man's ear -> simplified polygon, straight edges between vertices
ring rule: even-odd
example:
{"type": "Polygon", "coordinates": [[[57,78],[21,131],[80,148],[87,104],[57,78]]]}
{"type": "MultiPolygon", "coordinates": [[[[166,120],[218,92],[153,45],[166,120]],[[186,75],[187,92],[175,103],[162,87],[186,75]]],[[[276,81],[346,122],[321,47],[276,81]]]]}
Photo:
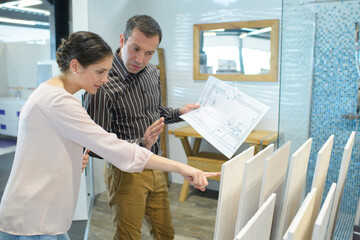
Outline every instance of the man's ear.
{"type": "Polygon", "coordinates": [[[124,33],[121,33],[120,36],[120,48],[123,48],[125,42],[125,38],[124,33]]]}
{"type": "Polygon", "coordinates": [[[72,59],[70,63],[69,67],[72,73],[73,72],[75,74],[79,71],[80,65],[80,64],[77,59],[72,59]]]}

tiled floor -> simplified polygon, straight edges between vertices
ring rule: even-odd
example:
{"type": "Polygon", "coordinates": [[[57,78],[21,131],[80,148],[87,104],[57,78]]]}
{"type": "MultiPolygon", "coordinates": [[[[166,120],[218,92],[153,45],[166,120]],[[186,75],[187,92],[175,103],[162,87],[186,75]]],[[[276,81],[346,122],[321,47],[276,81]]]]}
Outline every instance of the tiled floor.
{"type": "Polygon", "coordinates": [[[87,240],[85,239],[84,238],[85,233],[87,222],[88,221],[73,221],[73,222],[69,231],[68,230],[68,234],[71,240],[87,240]]]}
{"type": "MultiPolygon", "coordinates": [[[[190,190],[189,197],[185,202],[180,202],[178,201],[181,185],[172,183],[169,188],[169,192],[171,212],[176,234],[175,239],[178,240],[213,239],[217,204],[218,192],[209,190],[202,192],[198,190],[190,190]]],[[[97,196],[94,203],[91,220],[88,240],[108,240],[112,239],[114,228],[112,222],[111,210],[108,205],[107,195],[106,191],[97,196]]],[[[142,240],[148,240],[152,239],[147,228],[143,223],[142,236],[142,240]]]]}
{"type": "Polygon", "coordinates": [[[352,235],[354,222],[355,217],[354,215],[339,213],[337,220],[337,224],[335,230],[334,236],[334,240],[348,240],[352,239],[352,235]]]}

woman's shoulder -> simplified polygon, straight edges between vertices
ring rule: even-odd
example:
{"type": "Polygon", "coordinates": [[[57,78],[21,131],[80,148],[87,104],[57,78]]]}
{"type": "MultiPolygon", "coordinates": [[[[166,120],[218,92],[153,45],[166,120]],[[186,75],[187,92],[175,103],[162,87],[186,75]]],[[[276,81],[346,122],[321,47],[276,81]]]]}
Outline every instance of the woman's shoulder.
{"type": "Polygon", "coordinates": [[[39,84],[38,90],[37,88],[39,94],[44,95],[49,95],[49,97],[53,97],[60,96],[60,97],[73,96],[68,92],[62,87],[57,85],[50,84],[46,82],[39,84]]]}
{"type": "Polygon", "coordinates": [[[45,82],[41,84],[40,84],[38,88],[33,92],[32,96],[33,100],[37,102],[42,105],[50,107],[55,104],[63,103],[67,102],[67,103],[71,102],[79,104],[81,102],[63,88],[60,86],[49,84],[45,82]]]}
{"type": "Polygon", "coordinates": [[[28,116],[34,116],[39,113],[39,111],[44,113],[45,115],[49,116],[48,114],[53,112],[56,110],[60,110],[62,109],[71,103],[71,105],[79,104],[81,103],[77,103],[74,97],[63,89],[52,85],[50,85],[44,82],[39,85],[29,97],[21,110],[21,114],[23,117],[28,116]]]}

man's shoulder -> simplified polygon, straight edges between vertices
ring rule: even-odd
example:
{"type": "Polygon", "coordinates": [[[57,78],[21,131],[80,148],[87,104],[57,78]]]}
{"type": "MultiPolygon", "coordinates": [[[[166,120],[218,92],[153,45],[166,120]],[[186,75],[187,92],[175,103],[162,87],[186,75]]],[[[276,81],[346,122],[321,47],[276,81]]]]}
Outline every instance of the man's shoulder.
{"type": "Polygon", "coordinates": [[[147,79],[149,78],[154,80],[156,83],[159,78],[159,75],[160,73],[156,66],[154,64],[150,63],[148,63],[146,67],[143,71],[141,75],[147,79]]]}
{"type": "Polygon", "coordinates": [[[157,69],[156,65],[152,64],[153,63],[148,63],[146,67],[147,71],[157,71],[157,69]]]}
{"type": "Polygon", "coordinates": [[[126,88],[126,84],[127,86],[125,79],[117,75],[108,75],[108,82],[104,83],[101,87],[102,92],[103,91],[110,96],[113,96],[117,94],[121,94],[126,88]]]}

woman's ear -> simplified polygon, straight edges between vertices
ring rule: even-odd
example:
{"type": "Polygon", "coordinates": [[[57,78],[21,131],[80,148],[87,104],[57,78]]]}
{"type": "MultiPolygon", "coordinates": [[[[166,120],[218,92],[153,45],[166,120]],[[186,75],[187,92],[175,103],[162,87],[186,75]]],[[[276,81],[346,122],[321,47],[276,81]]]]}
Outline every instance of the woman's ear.
{"type": "Polygon", "coordinates": [[[80,65],[80,64],[77,59],[72,59],[70,63],[69,67],[72,73],[73,72],[75,74],[79,71],[80,65]]]}

